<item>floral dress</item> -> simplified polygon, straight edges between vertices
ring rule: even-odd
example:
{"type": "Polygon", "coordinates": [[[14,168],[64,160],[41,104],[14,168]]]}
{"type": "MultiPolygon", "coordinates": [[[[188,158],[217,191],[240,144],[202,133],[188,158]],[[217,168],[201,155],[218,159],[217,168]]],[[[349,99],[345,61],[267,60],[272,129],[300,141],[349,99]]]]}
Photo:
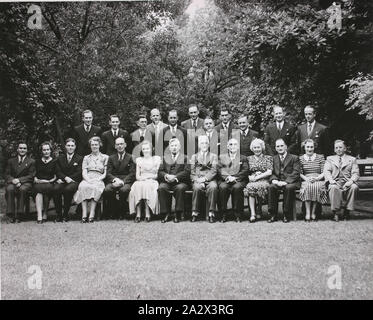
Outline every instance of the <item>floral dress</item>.
{"type": "MultiPolygon", "coordinates": [[[[273,169],[273,160],[272,156],[264,155],[262,154],[259,156],[252,155],[247,157],[248,162],[249,166],[249,175],[261,174],[267,171],[273,169]]],[[[249,182],[246,186],[244,190],[245,196],[259,197],[264,199],[268,193],[269,181],[268,182],[269,177],[258,180],[254,182],[249,182]]]]}

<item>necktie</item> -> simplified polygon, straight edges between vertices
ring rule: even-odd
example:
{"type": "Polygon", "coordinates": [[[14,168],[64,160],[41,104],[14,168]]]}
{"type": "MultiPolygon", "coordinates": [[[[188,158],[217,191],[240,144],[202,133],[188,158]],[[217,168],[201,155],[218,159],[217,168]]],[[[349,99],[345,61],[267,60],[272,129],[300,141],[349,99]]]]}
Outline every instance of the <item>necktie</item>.
{"type": "Polygon", "coordinates": [[[246,137],[246,133],[243,129],[242,131],[242,135],[246,137]]]}
{"type": "Polygon", "coordinates": [[[88,129],[91,127],[87,126],[86,125],[85,129],[87,133],[91,130],[88,129]]]}
{"type": "Polygon", "coordinates": [[[113,132],[114,139],[115,138],[118,136],[117,132],[119,131],[115,130],[113,132]]]}
{"type": "Polygon", "coordinates": [[[339,156],[339,166],[341,169],[342,163],[342,156],[339,156]]]}
{"type": "Polygon", "coordinates": [[[176,155],[174,154],[172,154],[172,159],[174,163],[176,160],[176,155]]]}
{"type": "Polygon", "coordinates": [[[281,131],[281,123],[277,123],[278,132],[279,131],[281,131]]]}
{"type": "Polygon", "coordinates": [[[67,158],[68,163],[72,162],[71,161],[71,155],[68,155],[67,158]]]}
{"type": "Polygon", "coordinates": [[[307,133],[309,137],[312,131],[312,125],[310,122],[308,125],[307,132],[307,133]]]}
{"type": "Polygon", "coordinates": [[[176,131],[175,126],[174,128],[173,126],[171,131],[173,136],[177,135],[176,134],[176,131]]]}
{"type": "Polygon", "coordinates": [[[284,155],[282,155],[280,157],[282,163],[284,160],[284,155]]]}
{"type": "Polygon", "coordinates": [[[22,157],[21,156],[19,160],[19,164],[20,166],[23,162],[24,158],[22,157]]]}

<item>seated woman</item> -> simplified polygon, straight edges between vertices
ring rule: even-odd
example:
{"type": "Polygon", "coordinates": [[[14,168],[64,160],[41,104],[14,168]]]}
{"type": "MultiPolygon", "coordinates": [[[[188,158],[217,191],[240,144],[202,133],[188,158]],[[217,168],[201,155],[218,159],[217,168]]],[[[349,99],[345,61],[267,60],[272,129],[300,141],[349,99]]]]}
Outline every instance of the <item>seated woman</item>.
{"type": "Polygon", "coordinates": [[[249,168],[249,182],[246,186],[244,190],[244,194],[249,197],[249,204],[251,215],[250,219],[250,223],[256,222],[256,213],[255,209],[256,201],[261,202],[266,196],[268,192],[268,188],[269,184],[268,180],[272,173],[273,165],[273,161],[272,157],[264,154],[265,148],[265,144],[263,140],[257,138],[252,141],[250,145],[250,150],[255,154],[247,157],[249,168]]]}
{"type": "Polygon", "coordinates": [[[303,182],[302,183],[299,195],[300,199],[305,203],[306,212],[305,221],[316,221],[316,204],[319,203],[323,204],[327,203],[327,193],[325,185],[323,170],[324,168],[325,160],[323,155],[316,154],[314,151],[315,148],[313,139],[308,139],[304,141],[305,155],[300,156],[301,172],[300,176],[303,182]]]}
{"type": "Polygon", "coordinates": [[[100,152],[100,147],[102,147],[102,143],[100,138],[95,136],[89,139],[88,143],[91,149],[91,154],[84,157],[82,165],[82,177],[83,179],[80,183],[77,191],[74,196],[74,200],[77,204],[82,203],[82,223],[90,222],[90,223],[94,222],[96,205],[100,199],[105,187],[103,180],[105,179],[107,170],[108,156],[100,152]],[[90,203],[90,209],[89,220],[87,220],[88,203],[90,203]]]}
{"type": "Polygon", "coordinates": [[[54,183],[56,179],[56,160],[52,158],[52,147],[51,143],[47,142],[43,142],[40,147],[41,153],[41,158],[36,161],[35,165],[36,173],[34,179],[33,193],[35,197],[35,201],[37,213],[37,223],[40,224],[47,221],[47,213],[50,199],[53,193],[54,183]]]}
{"type": "Polygon", "coordinates": [[[136,179],[131,188],[129,195],[129,204],[130,214],[136,214],[135,222],[137,223],[141,221],[141,206],[140,204],[141,200],[145,200],[145,221],[149,223],[151,212],[156,215],[159,213],[158,193],[157,192],[159,184],[157,180],[158,172],[161,162],[161,158],[158,156],[152,156],[152,147],[150,142],[145,140],[141,146],[141,157],[136,158],[136,179]]]}

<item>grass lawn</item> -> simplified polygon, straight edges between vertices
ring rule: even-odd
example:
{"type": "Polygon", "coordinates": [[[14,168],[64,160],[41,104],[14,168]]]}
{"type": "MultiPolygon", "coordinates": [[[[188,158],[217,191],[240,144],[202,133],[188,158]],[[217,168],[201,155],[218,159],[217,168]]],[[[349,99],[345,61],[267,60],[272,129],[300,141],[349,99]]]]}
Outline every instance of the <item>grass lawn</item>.
{"type": "MultiPolygon", "coordinates": [[[[209,224],[203,221],[193,224],[189,222],[161,224],[159,220],[146,223],[135,224],[131,221],[102,221],[92,224],[80,224],[77,220],[66,223],[47,223],[39,226],[33,220],[19,224],[8,224],[2,221],[1,228],[1,281],[2,299],[373,299],[373,215],[368,213],[355,213],[351,221],[336,223],[326,220],[315,223],[296,222],[268,224],[264,220],[252,225],[245,221],[239,224],[234,222],[209,224]],[[328,267],[339,264],[342,274],[342,288],[337,290],[328,289],[328,267]],[[42,289],[29,289],[27,269],[33,265],[40,266],[42,273],[42,289]]],[[[359,203],[370,209],[373,204],[371,200],[359,203]]]]}

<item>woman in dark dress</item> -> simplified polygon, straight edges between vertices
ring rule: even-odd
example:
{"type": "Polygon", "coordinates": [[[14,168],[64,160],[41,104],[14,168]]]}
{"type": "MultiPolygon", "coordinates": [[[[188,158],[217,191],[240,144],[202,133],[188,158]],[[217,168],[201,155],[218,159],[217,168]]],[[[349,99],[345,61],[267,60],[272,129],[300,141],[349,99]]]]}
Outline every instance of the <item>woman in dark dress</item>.
{"type": "Polygon", "coordinates": [[[56,160],[52,158],[52,147],[49,142],[45,142],[40,145],[41,153],[41,158],[37,160],[35,164],[36,170],[36,174],[34,180],[33,192],[35,196],[35,201],[37,213],[37,223],[44,223],[47,219],[47,213],[48,209],[49,201],[52,195],[53,189],[53,185],[56,179],[56,160]]]}

